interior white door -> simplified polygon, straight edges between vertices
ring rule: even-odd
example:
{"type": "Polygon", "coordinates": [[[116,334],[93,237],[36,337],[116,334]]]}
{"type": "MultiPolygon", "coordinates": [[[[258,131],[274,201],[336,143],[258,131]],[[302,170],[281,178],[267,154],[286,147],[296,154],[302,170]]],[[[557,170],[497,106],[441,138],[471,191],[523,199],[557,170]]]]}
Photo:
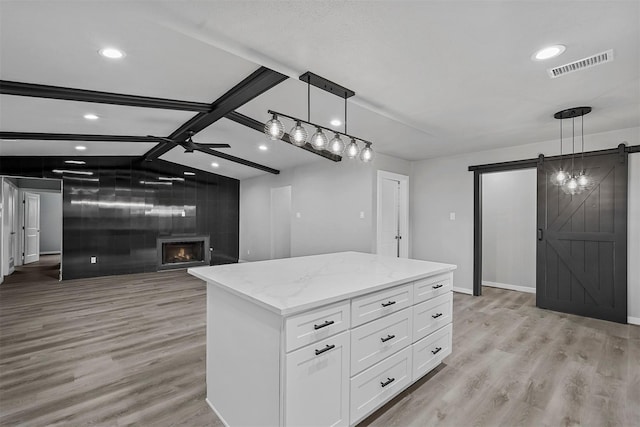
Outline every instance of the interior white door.
{"type": "Polygon", "coordinates": [[[4,212],[3,219],[3,240],[2,244],[4,245],[3,252],[3,274],[8,275],[13,273],[16,265],[17,247],[17,218],[16,214],[17,196],[17,188],[5,179],[3,183],[3,208],[4,212]]]}
{"type": "Polygon", "coordinates": [[[24,216],[24,264],[32,263],[39,260],[40,246],[40,195],[38,194],[28,192],[24,192],[24,199],[25,205],[24,216]]]}
{"type": "Polygon", "coordinates": [[[400,198],[400,181],[386,178],[381,180],[380,199],[381,208],[379,221],[380,227],[378,247],[378,254],[383,255],[398,257],[400,256],[399,252],[400,248],[399,241],[402,237],[400,233],[400,210],[399,206],[400,198]]]}

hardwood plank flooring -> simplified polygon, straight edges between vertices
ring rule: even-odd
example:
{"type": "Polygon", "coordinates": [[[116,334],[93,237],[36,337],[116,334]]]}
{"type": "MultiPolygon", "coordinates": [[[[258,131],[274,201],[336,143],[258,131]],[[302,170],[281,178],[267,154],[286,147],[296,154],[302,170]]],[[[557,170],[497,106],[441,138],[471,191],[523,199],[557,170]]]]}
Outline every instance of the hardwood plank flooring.
{"type": "MultiPolygon", "coordinates": [[[[205,285],[182,270],[59,282],[47,276],[0,284],[0,426],[96,425],[193,426],[222,426],[205,402],[205,285]]],[[[483,297],[454,294],[454,350],[445,363],[362,422],[360,426],[542,426],[547,425],[640,426],[640,328],[537,309],[534,295],[485,287],[483,297]]]]}

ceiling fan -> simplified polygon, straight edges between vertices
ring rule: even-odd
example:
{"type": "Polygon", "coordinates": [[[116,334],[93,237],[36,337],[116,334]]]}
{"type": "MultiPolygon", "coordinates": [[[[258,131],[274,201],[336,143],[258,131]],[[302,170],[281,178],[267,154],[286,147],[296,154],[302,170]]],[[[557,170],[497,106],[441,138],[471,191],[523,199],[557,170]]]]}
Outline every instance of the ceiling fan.
{"type": "Polygon", "coordinates": [[[194,131],[189,131],[187,139],[183,141],[177,139],[173,139],[165,137],[161,137],[150,135],[148,135],[149,138],[153,138],[162,142],[179,145],[185,149],[184,153],[193,153],[194,151],[198,151],[211,154],[211,151],[208,149],[217,148],[230,148],[230,145],[225,143],[197,143],[192,140],[192,136],[194,135],[194,131]]]}

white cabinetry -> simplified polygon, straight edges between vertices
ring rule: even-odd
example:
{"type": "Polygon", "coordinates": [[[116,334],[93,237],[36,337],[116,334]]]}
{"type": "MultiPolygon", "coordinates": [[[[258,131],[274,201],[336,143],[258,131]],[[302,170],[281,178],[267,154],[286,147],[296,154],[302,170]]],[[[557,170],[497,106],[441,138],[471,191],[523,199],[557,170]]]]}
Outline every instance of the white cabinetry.
{"type": "Polygon", "coordinates": [[[452,265],[384,257],[368,254],[345,253],[218,267],[195,268],[188,271],[207,282],[207,402],[227,426],[352,426],[359,422],[439,364],[451,352],[452,332],[452,265]],[[260,284],[264,277],[271,278],[272,284],[260,284]],[[322,271],[322,280],[309,273],[322,271]]]}

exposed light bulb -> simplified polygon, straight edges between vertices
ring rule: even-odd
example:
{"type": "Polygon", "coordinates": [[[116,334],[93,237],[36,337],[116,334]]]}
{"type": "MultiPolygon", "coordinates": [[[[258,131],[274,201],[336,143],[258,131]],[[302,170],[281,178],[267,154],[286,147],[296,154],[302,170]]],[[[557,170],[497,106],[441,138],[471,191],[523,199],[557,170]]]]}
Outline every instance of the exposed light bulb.
{"type": "Polygon", "coordinates": [[[564,183],[564,181],[568,178],[568,174],[565,171],[561,170],[557,172],[555,180],[560,184],[564,183]]]}
{"type": "Polygon", "coordinates": [[[371,144],[367,142],[365,148],[361,151],[360,156],[360,160],[366,163],[371,162],[373,159],[373,151],[370,146],[371,144]]]}
{"type": "Polygon", "coordinates": [[[578,178],[577,181],[578,185],[579,185],[582,187],[584,187],[588,185],[589,183],[589,178],[582,172],[578,178]]]}
{"type": "Polygon", "coordinates": [[[569,190],[574,190],[578,188],[578,180],[574,177],[573,177],[568,180],[566,185],[569,190]]]}
{"type": "Polygon", "coordinates": [[[300,121],[297,121],[295,127],[291,129],[289,133],[290,139],[293,144],[300,147],[305,145],[306,141],[308,135],[306,129],[302,126],[300,121]]]}
{"type": "Polygon", "coordinates": [[[323,133],[321,128],[317,128],[316,133],[313,134],[310,142],[314,149],[318,150],[322,150],[326,148],[328,141],[328,140],[325,134],[323,133]]]}
{"type": "Polygon", "coordinates": [[[354,138],[352,138],[350,143],[349,144],[346,149],[346,154],[347,158],[351,159],[355,159],[359,153],[359,149],[357,144],[354,138]]]}
{"type": "Polygon", "coordinates": [[[339,134],[336,133],[329,143],[329,151],[330,151],[335,154],[340,155],[344,152],[345,148],[345,144],[344,143],[340,137],[339,134]]]}
{"type": "Polygon", "coordinates": [[[276,114],[273,114],[272,119],[266,122],[264,129],[265,134],[271,139],[274,140],[281,139],[284,134],[284,125],[278,119],[276,114]]]}

